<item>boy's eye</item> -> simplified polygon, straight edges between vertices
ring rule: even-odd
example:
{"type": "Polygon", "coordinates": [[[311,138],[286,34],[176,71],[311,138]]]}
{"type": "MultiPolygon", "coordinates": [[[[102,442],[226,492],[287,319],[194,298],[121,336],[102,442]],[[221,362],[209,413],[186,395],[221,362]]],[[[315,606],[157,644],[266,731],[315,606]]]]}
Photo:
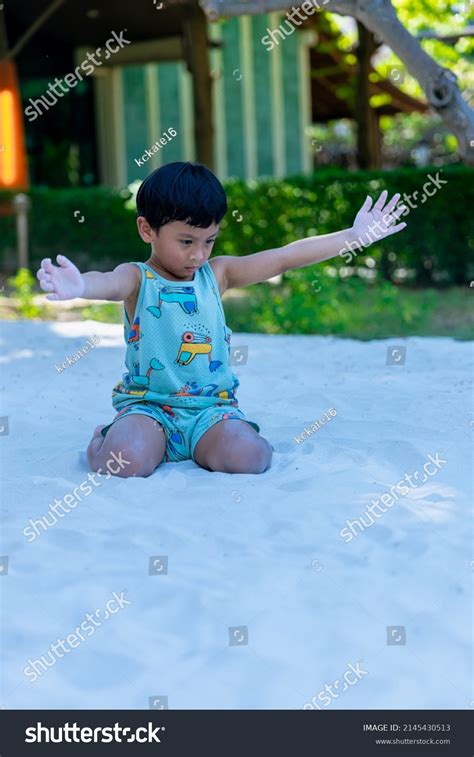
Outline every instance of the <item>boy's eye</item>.
{"type": "MultiPolygon", "coordinates": [[[[193,244],[193,240],[183,239],[185,240],[180,240],[181,244],[188,246],[193,244]]],[[[215,238],[207,240],[206,239],[206,244],[212,244],[215,242],[215,238]]]]}

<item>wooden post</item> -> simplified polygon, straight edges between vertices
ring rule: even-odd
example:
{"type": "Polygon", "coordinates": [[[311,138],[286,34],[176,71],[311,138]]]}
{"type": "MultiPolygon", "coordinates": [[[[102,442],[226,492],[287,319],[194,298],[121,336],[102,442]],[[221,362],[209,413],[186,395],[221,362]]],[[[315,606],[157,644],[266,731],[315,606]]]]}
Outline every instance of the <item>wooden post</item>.
{"type": "Polygon", "coordinates": [[[359,44],[357,49],[358,69],[355,112],[357,124],[357,157],[359,169],[376,169],[381,167],[381,140],[378,116],[370,104],[370,87],[369,76],[371,59],[376,47],[373,34],[358,21],[359,44]]]}
{"type": "Polygon", "coordinates": [[[214,162],[214,132],[212,112],[212,80],[210,72],[208,56],[208,48],[207,19],[197,1],[191,5],[184,6],[183,11],[184,15],[183,26],[186,59],[188,68],[192,76],[194,123],[194,131],[197,161],[204,164],[212,169],[214,162]]]}
{"type": "Polygon", "coordinates": [[[28,212],[30,205],[30,201],[27,195],[20,193],[13,198],[13,203],[16,213],[17,225],[17,242],[18,264],[18,268],[29,268],[28,241],[28,212]]]}

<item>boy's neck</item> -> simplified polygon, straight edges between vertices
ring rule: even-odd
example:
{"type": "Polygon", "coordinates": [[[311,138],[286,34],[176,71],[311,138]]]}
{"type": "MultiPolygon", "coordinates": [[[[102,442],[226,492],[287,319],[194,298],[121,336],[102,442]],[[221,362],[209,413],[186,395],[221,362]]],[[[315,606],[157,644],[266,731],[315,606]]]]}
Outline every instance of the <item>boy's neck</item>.
{"type": "Polygon", "coordinates": [[[179,278],[174,274],[163,267],[153,254],[145,264],[147,265],[160,275],[167,279],[178,282],[183,281],[193,281],[195,276],[194,272],[188,277],[183,277],[179,278]]]}

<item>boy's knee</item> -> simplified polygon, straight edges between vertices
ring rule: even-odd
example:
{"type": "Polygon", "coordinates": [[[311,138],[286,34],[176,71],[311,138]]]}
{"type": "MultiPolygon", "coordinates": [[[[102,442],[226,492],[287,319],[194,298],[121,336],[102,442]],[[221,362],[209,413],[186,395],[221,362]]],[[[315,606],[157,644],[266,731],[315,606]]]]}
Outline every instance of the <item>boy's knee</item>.
{"type": "Polygon", "coordinates": [[[109,453],[108,459],[104,461],[104,455],[99,455],[91,461],[93,469],[103,475],[107,473],[114,476],[126,478],[133,477],[147,477],[151,475],[157,467],[149,455],[143,455],[140,450],[132,446],[124,445],[119,452],[115,452],[109,453]]]}
{"type": "Polygon", "coordinates": [[[257,444],[237,444],[231,445],[227,448],[225,456],[222,461],[226,471],[230,473],[246,473],[259,474],[264,472],[270,467],[272,455],[271,446],[262,438],[257,444]]]}
{"type": "Polygon", "coordinates": [[[271,466],[272,452],[271,448],[267,441],[262,439],[262,441],[255,450],[255,448],[250,451],[248,462],[249,467],[254,467],[253,473],[263,473],[271,466]]]}

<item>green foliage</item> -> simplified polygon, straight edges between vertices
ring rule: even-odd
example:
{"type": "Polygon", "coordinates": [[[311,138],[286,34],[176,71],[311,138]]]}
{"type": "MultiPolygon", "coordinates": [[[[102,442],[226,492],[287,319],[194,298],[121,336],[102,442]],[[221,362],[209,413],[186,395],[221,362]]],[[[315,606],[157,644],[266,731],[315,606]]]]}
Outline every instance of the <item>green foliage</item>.
{"type": "MultiPolygon", "coordinates": [[[[243,254],[268,248],[278,247],[304,237],[329,233],[352,226],[355,215],[368,194],[376,197],[384,188],[391,194],[399,192],[412,198],[418,192],[418,205],[404,219],[408,224],[403,233],[389,237],[357,255],[355,262],[364,266],[368,257],[375,262],[375,269],[388,280],[396,280],[398,270],[412,271],[415,283],[465,283],[474,277],[474,219],[468,209],[474,201],[474,171],[462,166],[426,169],[405,168],[387,172],[348,172],[329,170],[279,181],[271,180],[255,182],[232,181],[228,186],[230,211],[222,223],[222,236],[218,244],[219,251],[225,254],[243,254]],[[439,179],[447,181],[433,196],[422,199],[423,189],[429,175],[435,177],[439,169],[439,179]],[[243,216],[242,222],[238,223],[232,214],[235,209],[243,216]]],[[[345,260],[338,258],[329,264],[340,268],[345,260]]]]}
{"type": "MultiPolygon", "coordinates": [[[[105,187],[54,189],[33,187],[30,191],[31,207],[29,214],[30,252],[30,268],[35,271],[44,257],[54,258],[60,253],[72,258],[81,270],[90,269],[97,265],[98,270],[108,270],[121,262],[144,258],[147,249],[137,234],[134,211],[125,209],[124,203],[131,196],[128,190],[119,191],[105,187]]],[[[2,256],[1,267],[10,272],[15,269],[16,251],[15,218],[0,216],[0,252],[2,256]]],[[[0,192],[0,202],[10,197],[10,193],[0,192]]]]}
{"type": "Polygon", "coordinates": [[[123,310],[122,303],[109,302],[105,304],[94,304],[78,309],[77,318],[80,319],[95,320],[110,323],[120,323],[122,320],[122,312],[123,310]]]}
{"type": "MultiPolygon", "coordinates": [[[[389,280],[397,281],[397,269],[412,271],[416,284],[462,284],[474,279],[474,219],[469,209],[474,205],[474,171],[463,166],[447,166],[440,171],[440,178],[448,181],[432,196],[421,202],[422,189],[430,173],[433,177],[439,169],[404,168],[386,172],[351,172],[329,169],[306,176],[246,182],[236,179],[226,183],[230,211],[222,223],[222,232],[216,245],[215,254],[243,255],[265,249],[279,247],[301,238],[328,233],[350,227],[367,194],[375,196],[385,188],[391,193],[419,193],[418,206],[404,219],[408,225],[402,234],[392,236],[359,253],[354,262],[358,266],[374,265],[375,272],[389,280]]],[[[44,256],[54,258],[59,252],[68,256],[83,270],[109,270],[122,262],[145,259],[150,252],[137,233],[134,208],[124,207],[132,193],[99,187],[87,189],[31,189],[30,250],[31,269],[35,272],[44,256]]],[[[15,234],[13,218],[0,217],[0,237],[3,269],[10,272],[15,269],[15,234]]],[[[339,256],[330,265],[339,269],[345,262],[339,256]]]]}
{"type": "MultiPolygon", "coordinates": [[[[443,35],[461,33],[474,23],[474,5],[467,0],[391,0],[402,25],[415,37],[423,33],[443,35]]],[[[474,38],[466,36],[454,41],[445,41],[427,37],[421,40],[421,47],[440,65],[448,68],[456,74],[461,90],[472,89],[474,84],[472,70],[474,54],[474,38]]],[[[357,30],[355,25],[342,21],[340,15],[324,14],[329,18],[332,30],[339,30],[337,45],[340,51],[352,51],[357,42],[357,30]]],[[[391,51],[384,47],[382,54],[375,57],[375,68],[385,78],[394,66],[404,68],[404,63],[391,51]]],[[[405,79],[396,85],[404,91],[416,97],[424,99],[423,92],[419,83],[408,74],[405,79]]]]}
{"type": "Polygon", "coordinates": [[[429,162],[441,165],[456,162],[460,159],[456,151],[458,146],[456,137],[450,133],[437,114],[433,113],[429,114],[411,113],[412,114],[399,113],[393,116],[381,116],[380,123],[383,139],[383,150],[384,158],[392,165],[416,165],[416,149],[420,144],[424,144],[428,147],[430,157],[429,162]]]}
{"type": "Polygon", "coordinates": [[[386,308],[397,313],[399,327],[410,324],[415,315],[407,304],[401,307],[397,287],[382,281],[376,288],[356,276],[342,280],[336,276],[328,274],[328,270],[322,267],[320,269],[308,268],[291,271],[286,275],[282,287],[266,283],[248,290],[246,298],[246,312],[241,320],[236,312],[231,319],[231,328],[239,330],[249,330],[248,323],[253,324],[250,329],[267,333],[311,333],[342,335],[348,332],[363,332],[367,325],[367,301],[372,295],[372,305],[369,316],[376,321],[386,308]]]}
{"type": "MultiPolygon", "coordinates": [[[[474,4],[468,0],[391,0],[402,25],[414,36],[427,35],[419,40],[423,50],[441,66],[455,73],[459,87],[469,105],[474,106],[474,38],[468,35],[453,39],[434,39],[433,35],[445,36],[464,32],[474,24],[474,4]]],[[[403,61],[386,46],[382,46],[374,56],[372,62],[376,72],[370,79],[390,78],[394,69],[399,73],[394,82],[398,88],[416,98],[426,102],[426,96],[419,82],[410,75],[403,61]]],[[[436,160],[439,154],[449,156],[455,152],[458,141],[453,137],[448,139],[448,131],[438,114],[411,114],[420,120],[415,122],[415,128],[421,127],[420,136],[432,143],[432,158],[436,160]]],[[[382,127],[385,134],[384,156],[389,165],[406,163],[403,147],[403,127],[406,122],[410,123],[412,117],[400,113],[397,117],[384,116],[382,127]]],[[[357,26],[336,15],[323,14],[333,33],[339,31],[335,43],[340,51],[347,54],[343,57],[346,63],[350,62],[352,53],[358,43],[357,26]]],[[[371,103],[374,108],[383,103],[372,98],[371,103]]]]}
{"type": "Polygon", "coordinates": [[[273,334],[317,334],[362,339],[388,338],[398,336],[446,336],[472,340],[474,336],[474,312],[472,308],[473,293],[468,288],[452,287],[448,289],[408,289],[385,282],[369,283],[356,277],[343,279],[318,272],[316,276],[307,269],[301,269],[292,273],[290,282],[285,281],[281,287],[266,283],[244,289],[241,297],[225,296],[224,303],[228,325],[236,332],[255,332],[273,334]]]}
{"type": "Polygon", "coordinates": [[[29,270],[24,268],[20,268],[14,277],[10,277],[7,282],[12,288],[12,293],[17,301],[17,311],[20,316],[24,318],[36,318],[42,316],[42,310],[33,303],[33,298],[35,294],[35,279],[29,270]]]}

